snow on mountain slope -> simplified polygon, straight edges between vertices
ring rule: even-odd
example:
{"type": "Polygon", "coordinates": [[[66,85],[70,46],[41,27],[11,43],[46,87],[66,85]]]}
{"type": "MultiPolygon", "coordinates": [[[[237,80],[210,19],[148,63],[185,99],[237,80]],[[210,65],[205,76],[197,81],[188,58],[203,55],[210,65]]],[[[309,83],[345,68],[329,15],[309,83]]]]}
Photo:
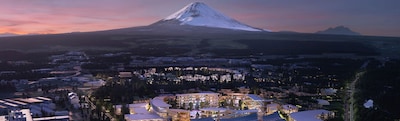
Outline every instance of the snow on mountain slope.
{"type": "Polygon", "coordinates": [[[163,21],[178,20],[180,25],[204,26],[207,27],[221,28],[238,30],[253,31],[264,31],[241,23],[211,8],[205,4],[200,2],[195,2],[186,6],[180,10],[162,20],[163,21]]]}

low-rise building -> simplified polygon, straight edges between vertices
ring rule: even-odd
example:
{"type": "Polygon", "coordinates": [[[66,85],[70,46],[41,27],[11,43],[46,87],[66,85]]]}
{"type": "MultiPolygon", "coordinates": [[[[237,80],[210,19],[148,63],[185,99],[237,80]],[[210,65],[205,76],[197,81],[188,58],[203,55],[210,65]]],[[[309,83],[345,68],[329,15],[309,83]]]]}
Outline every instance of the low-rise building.
{"type": "Polygon", "coordinates": [[[218,107],[219,103],[219,93],[207,92],[204,92],[200,93],[196,93],[178,94],[176,95],[177,101],[177,105],[178,103],[179,107],[184,107],[187,109],[191,108],[193,109],[197,109],[205,107],[218,107]]]}
{"type": "Polygon", "coordinates": [[[190,111],[181,109],[169,109],[168,114],[169,117],[171,117],[172,121],[190,121],[190,111]]]}
{"type": "Polygon", "coordinates": [[[151,100],[150,99],[151,110],[153,111],[160,116],[164,118],[165,118],[169,115],[167,115],[169,108],[170,107],[172,106],[164,102],[164,98],[166,97],[162,96],[158,96],[160,97],[156,97],[151,100]]]}
{"type": "Polygon", "coordinates": [[[126,121],[165,121],[167,120],[155,114],[125,114],[124,117],[126,121]]]}
{"type": "Polygon", "coordinates": [[[288,117],[289,121],[323,121],[334,117],[334,112],[329,111],[320,109],[321,110],[312,110],[297,112],[289,114],[288,117]]]}
{"type": "Polygon", "coordinates": [[[267,115],[273,114],[274,113],[279,110],[280,105],[276,103],[271,103],[273,104],[267,104],[266,107],[266,111],[267,115]]]}
{"type": "Polygon", "coordinates": [[[284,104],[286,105],[282,105],[280,111],[286,114],[295,113],[293,112],[298,112],[298,107],[294,105],[288,104],[284,104]]]}

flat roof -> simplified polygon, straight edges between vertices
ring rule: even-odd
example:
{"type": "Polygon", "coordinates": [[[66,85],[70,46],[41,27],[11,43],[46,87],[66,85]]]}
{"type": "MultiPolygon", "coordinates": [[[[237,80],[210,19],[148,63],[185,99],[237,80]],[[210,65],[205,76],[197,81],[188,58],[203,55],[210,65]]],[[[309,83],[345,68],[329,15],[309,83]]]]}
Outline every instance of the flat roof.
{"type": "Polygon", "coordinates": [[[65,116],[57,116],[47,117],[33,118],[33,121],[41,121],[56,120],[65,119],[69,119],[69,116],[67,115],[65,116]]]}
{"type": "Polygon", "coordinates": [[[223,112],[227,110],[226,108],[221,108],[211,107],[209,108],[203,108],[199,110],[204,111],[219,111],[223,112]]]}
{"type": "Polygon", "coordinates": [[[170,107],[172,106],[166,103],[161,99],[153,99],[149,102],[151,102],[151,104],[157,107],[170,107]]]}
{"type": "Polygon", "coordinates": [[[6,116],[0,116],[0,120],[2,121],[6,121],[6,116]]]}
{"type": "Polygon", "coordinates": [[[8,99],[3,99],[6,101],[17,104],[22,105],[27,105],[27,103],[24,103],[19,101],[8,99]]]}
{"type": "Polygon", "coordinates": [[[28,103],[40,103],[44,101],[33,98],[19,98],[15,99],[18,100],[28,103]]]}
{"type": "Polygon", "coordinates": [[[263,101],[264,99],[258,96],[259,95],[252,94],[248,94],[248,95],[252,100],[259,101],[263,101]]]}
{"type": "Polygon", "coordinates": [[[184,112],[189,113],[191,111],[180,109],[169,109],[169,111],[176,112],[184,112]]]}
{"type": "Polygon", "coordinates": [[[30,116],[31,112],[30,114],[30,109],[21,109],[23,110],[19,110],[26,116],[26,121],[33,121],[32,118],[31,114],[30,116]]]}
{"type": "Polygon", "coordinates": [[[176,94],[176,96],[180,96],[189,95],[217,95],[220,93],[208,92],[202,92],[198,93],[192,93],[180,94],[176,94]]]}
{"type": "Polygon", "coordinates": [[[0,99],[0,104],[2,104],[13,107],[17,107],[19,105],[14,104],[1,100],[0,99]]]}
{"type": "Polygon", "coordinates": [[[36,99],[38,99],[48,101],[53,101],[49,98],[45,97],[36,97],[36,99]]]}
{"type": "Polygon", "coordinates": [[[283,107],[281,108],[289,110],[290,109],[294,109],[299,108],[294,105],[288,104],[286,104],[281,106],[283,107]]]}
{"type": "Polygon", "coordinates": [[[140,108],[133,108],[133,109],[136,115],[137,114],[148,114],[149,112],[146,108],[142,107],[138,107],[140,108]]]}
{"type": "Polygon", "coordinates": [[[138,103],[134,104],[128,104],[129,109],[130,108],[134,108],[145,107],[149,104],[147,103],[138,103]]]}
{"type": "Polygon", "coordinates": [[[159,116],[155,114],[126,114],[124,115],[125,119],[134,120],[143,120],[158,119],[164,119],[159,116]]]}
{"type": "Polygon", "coordinates": [[[256,113],[259,111],[256,109],[253,109],[249,110],[235,110],[235,113],[241,114],[248,113],[256,113]]]}
{"type": "Polygon", "coordinates": [[[312,110],[297,112],[289,114],[291,118],[295,120],[296,121],[322,121],[322,120],[317,118],[317,116],[323,113],[326,114],[328,114],[330,111],[325,110],[321,109],[317,110],[312,110]]]}

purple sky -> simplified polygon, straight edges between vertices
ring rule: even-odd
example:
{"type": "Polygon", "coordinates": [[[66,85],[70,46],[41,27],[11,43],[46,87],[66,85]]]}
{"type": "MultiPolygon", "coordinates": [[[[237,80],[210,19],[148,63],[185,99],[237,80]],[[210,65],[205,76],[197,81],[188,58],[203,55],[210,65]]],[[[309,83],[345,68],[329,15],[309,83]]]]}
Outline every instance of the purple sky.
{"type": "Polygon", "coordinates": [[[363,34],[368,35],[400,36],[400,0],[332,0],[328,1],[324,0],[249,0],[2,0],[0,3],[0,33],[15,33],[19,34],[38,33],[61,33],[82,31],[91,31],[130,27],[147,25],[157,21],[175,12],[191,2],[200,1],[221,12],[244,23],[255,27],[268,29],[274,31],[283,31],[314,32],[336,26],[343,25],[363,34]]]}

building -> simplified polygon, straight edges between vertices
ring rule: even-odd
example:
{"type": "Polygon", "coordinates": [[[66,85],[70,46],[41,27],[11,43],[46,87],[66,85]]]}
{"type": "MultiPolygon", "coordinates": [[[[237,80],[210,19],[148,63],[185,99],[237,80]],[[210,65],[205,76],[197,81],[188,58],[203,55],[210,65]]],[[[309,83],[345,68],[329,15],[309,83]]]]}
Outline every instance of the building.
{"type": "Polygon", "coordinates": [[[268,101],[270,100],[266,100],[254,94],[247,94],[247,96],[244,101],[245,104],[248,109],[262,109],[264,106],[264,101],[268,101]]]}
{"type": "Polygon", "coordinates": [[[159,116],[155,114],[125,114],[124,117],[126,121],[166,121],[166,120],[159,116]]]}
{"type": "Polygon", "coordinates": [[[169,109],[168,114],[169,117],[171,117],[172,121],[190,121],[190,111],[181,109],[169,109]]]}
{"type": "Polygon", "coordinates": [[[267,104],[266,107],[266,111],[267,115],[273,114],[274,113],[278,111],[280,106],[279,104],[273,103],[271,104],[267,104]]]}
{"type": "Polygon", "coordinates": [[[63,115],[57,116],[59,115],[44,117],[33,117],[32,114],[31,109],[11,109],[7,115],[0,116],[0,121],[51,121],[55,120],[60,121],[68,121],[70,120],[70,116],[68,115],[63,115]]]}
{"type": "Polygon", "coordinates": [[[334,112],[329,111],[320,109],[321,110],[312,110],[297,112],[289,114],[288,117],[289,121],[323,121],[334,117],[334,112]]]}
{"type": "Polygon", "coordinates": [[[191,109],[197,109],[205,107],[218,107],[219,105],[219,93],[208,92],[204,92],[202,93],[196,93],[178,94],[176,95],[177,101],[177,105],[178,103],[179,107],[183,107],[187,109],[193,108],[191,109]]]}
{"type": "Polygon", "coordinates": [[[3,114],[9,114],[11,110],[12,111],[19,111],[23,109],[29,109],[29,113],[31,114],[31,117],[38,117],[51,116],[55,115],[55,112],[56,106],[52,101],[51,99],[44,97],[35,97],[31,98],[21,98],[5,99],[1,99],[0,102],[0,115],[3,114]]]}
{"type": "MultiPolygon", "coordinates": [[[[200,109],[201,113],[198,115],[201,117],[211,117],[215,118],[222,117],[229,114],[230,113],[228,109],[224,108],[221,108],[212,107],[208,108],[204,108],[200,109]]],[[[194,118],[196,118],[195,116],[194,118]]]]}
{"type": "Polygon", "coordinates": [[[243,105],[243,101],[246,99],[247,95],[246,94],[238,93],[227,93],[227,96],[224,96],[224,98],[222,98],[227,104],[225,105],[231,105],[235,107],[239,107],[241,102],[243,105]]]}
{"type": "Polygon", "coordinates": [[[164,102],[164,98],[167,98],[163,96],[158,96],[160,97],[156,97],[151,100],[150,101],[151,108],[150,110],[154,112],[160,116],[164,118],[166,118],[168,115],[167,116],[169,108],[170,107],[172,106],[164,102]]]}
{"type": "Polygon", "coordinates": [[[138,103],[134,104],[128,104],[128,106],[130,114],[148,114],[149,112],[150,107],[149,103],[138,103]]]}
{"type": "Polygon", "coordinates": [[[280,111],[286,114],[295,113],[293,112],[298,112],[298,107],[295,106],[290,104],[285,104],[287,105],[282,105],[280,111]]]}

